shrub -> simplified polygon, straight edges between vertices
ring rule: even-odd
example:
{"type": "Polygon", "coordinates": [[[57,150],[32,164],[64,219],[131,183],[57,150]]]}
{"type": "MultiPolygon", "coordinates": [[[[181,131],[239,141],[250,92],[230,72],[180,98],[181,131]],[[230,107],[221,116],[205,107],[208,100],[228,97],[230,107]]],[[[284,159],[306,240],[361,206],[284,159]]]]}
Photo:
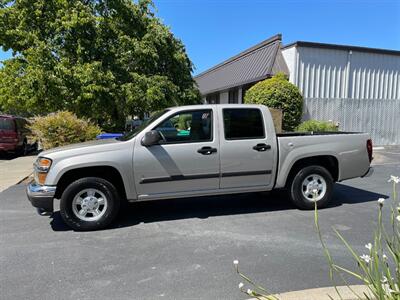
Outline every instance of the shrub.
{"type": "Polygon", "coordinates": [[[282,109],[283,115],[283,121],[282,128],[286,131],[291,131],[299,125],[301,121],[303,102],[302,96],[299,90],[296,86],[289,82],[284,74],[280,73],[269,79],[267,79],[256,84],[247,91],[244,99],[245,103],[262,104],[272,108],[282,109]]]}
{"type": "Polygon", "coordinates": [[[98,126],[97,126],[84,119],[80,119],[73,113],[66,111],[60,111],[55,113],[51,113],[45,116],[38,116],[34,118],[32,124],[29,126],[33,136],[41,142],[43,149],[48,149],[69,144],[82,142],[93,139],[102,132],[98,126]]]}
{"type": "Polygon", "coordinates": [[[301,132],[308,132],[312,131],[317,132],[334,131],[338,131],[338,127],[332,122],[313,120],[309,120],[300,124],[296,129],[296,131],[301,132]]]}

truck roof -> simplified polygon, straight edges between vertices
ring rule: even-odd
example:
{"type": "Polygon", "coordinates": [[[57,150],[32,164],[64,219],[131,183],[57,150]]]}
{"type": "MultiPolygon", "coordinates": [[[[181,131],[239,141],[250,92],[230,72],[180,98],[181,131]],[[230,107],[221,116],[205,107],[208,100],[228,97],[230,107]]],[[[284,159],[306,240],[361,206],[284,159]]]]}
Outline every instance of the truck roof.
{"type": "Polygon", "coordinates": [[[265,105],[257,104],[200,104],[196,105],[191,105],[179,106],[169,107],[168,109],[172,110],[184,108],[191,109],[203,109],[219,107],[226,108],[237,108],[256,107],[260,108],[262,107],[266,107],[265,105]]]}

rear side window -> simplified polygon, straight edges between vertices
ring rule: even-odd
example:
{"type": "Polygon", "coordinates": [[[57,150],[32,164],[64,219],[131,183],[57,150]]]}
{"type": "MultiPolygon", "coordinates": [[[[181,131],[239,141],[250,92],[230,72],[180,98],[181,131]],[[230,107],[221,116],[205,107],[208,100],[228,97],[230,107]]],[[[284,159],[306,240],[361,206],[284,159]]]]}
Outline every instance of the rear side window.
{"type": "Polygon", "coordinates": [[[233,108],[231,109],[223,109],[224,129],[225,139],[229,140],[246,139],[252,139],[265,138],[264,128],[263,123],[262,115],[260,110],[255,108],[241,109],[243,108],[233,108]]]}
{"type": "Polygon", "coordinates": [[[0,130],[14,130],[14,123],[12,119],[4,118],[0,118],[0,130]]]}

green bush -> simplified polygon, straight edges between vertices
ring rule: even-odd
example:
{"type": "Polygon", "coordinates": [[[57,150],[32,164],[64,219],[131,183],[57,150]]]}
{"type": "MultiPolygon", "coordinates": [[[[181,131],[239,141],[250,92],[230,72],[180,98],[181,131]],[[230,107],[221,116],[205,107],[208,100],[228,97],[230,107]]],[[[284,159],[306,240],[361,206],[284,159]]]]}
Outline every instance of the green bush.
{"type": "Polygon", "coordinates": [[[38,116],[34,118],[32,124],[29,126],[33,136],[41,142],[43,149],[47,149],[85,141],[94,139],[101,131],[99,127],[84,119],[80,119],[73,113],[66,111],[60,111],[55,113],[51,113],[45,116],[38,116]]]}
{"type": "Polygon", "coordinates": [[[308,120],[300,124],[296,129],[296,131],[301,132],[308,132],[312,131],[317,132],[336,131],[338,131],[338,128],[334,123],[325,121],[312,120],[308,120]]]}
{"type": "Polygon", "coordinates": [[[286,131],[291,131],[300,124],[302,115],[303,99],[301,94],[298,88],[287,80],[286,76],[281,73],[269,79],[267,79],[256,84],[247,91],[244,99],[245,103],[262,104],[272,108],[282,109],[283,115],[283,120],[282,129],[286,131]]]}

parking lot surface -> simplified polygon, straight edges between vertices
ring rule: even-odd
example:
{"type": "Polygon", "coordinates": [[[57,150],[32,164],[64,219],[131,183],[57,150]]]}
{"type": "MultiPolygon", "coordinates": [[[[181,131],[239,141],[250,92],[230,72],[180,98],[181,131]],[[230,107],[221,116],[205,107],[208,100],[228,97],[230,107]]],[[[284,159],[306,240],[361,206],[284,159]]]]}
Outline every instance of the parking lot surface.
{"type": "MultiPolygon", "coordinates": [[[[169,200],[138,203],[129,206],[110,229],[94,232],[74,232],[64,225],[58,212],[51,217],[42,217],[37,214],[26,198],[23,184],[9,188],[0,194],[0,299],[245,299],[236,286],[241,281],[234,271],[232,261],[238,258],[241,270],[257,282],[274,292],[281,292],[332,285],[328,276],[328,267],[314,227],[314,212],[295,209],[281,193],[232,195],[228,196],[169,200]]],[[[329,208],[320,210],[320,221],[324,238],[338,264],[355,269],[353,260],[332,231],[332,227],[338,229],[360,254],[365,253],[364,245],[371,241],[373,225],[376,220],[378,198],[390,196],[391,186],[387,181],[390,175],[400,175],[399,156],[397,150],[393,150],[391,164],[384,159],[376,163],[374,174],[368,178],[350,180],[336,185],[333,201],[329,208]]],[[[388,212],[388,200],[384,212],[388,212]]]]}

